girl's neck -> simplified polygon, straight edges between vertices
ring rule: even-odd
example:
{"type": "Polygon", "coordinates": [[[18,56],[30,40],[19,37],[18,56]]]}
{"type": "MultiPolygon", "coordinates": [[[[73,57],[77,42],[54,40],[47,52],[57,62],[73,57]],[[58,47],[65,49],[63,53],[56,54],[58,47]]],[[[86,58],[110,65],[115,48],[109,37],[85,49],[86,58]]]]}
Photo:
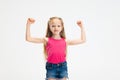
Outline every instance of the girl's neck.
{"type": "Polygon", "coordinates": [[[52,38],[57,39],[61,39],[61,36],[59,35],[53,35],[52,38]]]}

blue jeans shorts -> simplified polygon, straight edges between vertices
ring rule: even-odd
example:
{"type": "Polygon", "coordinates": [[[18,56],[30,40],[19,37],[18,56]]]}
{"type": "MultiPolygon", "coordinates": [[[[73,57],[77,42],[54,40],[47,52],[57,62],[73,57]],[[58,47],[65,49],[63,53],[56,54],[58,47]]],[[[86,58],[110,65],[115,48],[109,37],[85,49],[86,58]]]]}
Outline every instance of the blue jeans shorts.
{"type": "Polygon", "coordinates": [[[46,62],[46,80],[50,79],[48,78],[57,79],[68,78],[68,73],[67,66],[67,62],[66,61],[61,63],[55,64],[51,64],[53,63],[46,62]]]}

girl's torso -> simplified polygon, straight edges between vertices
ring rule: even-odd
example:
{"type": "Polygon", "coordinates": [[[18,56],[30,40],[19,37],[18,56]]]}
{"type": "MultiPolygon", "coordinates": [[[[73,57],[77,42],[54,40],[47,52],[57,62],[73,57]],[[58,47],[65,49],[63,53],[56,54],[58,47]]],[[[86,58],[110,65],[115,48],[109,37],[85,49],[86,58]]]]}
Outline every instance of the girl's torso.
{"type": "Polygon", "coordinates": [[[54,63],[55,64],[60,63],[66,61],[66,42],[64,38],[59,39],[55,39],[51,37],[50,38],[49,37],[46,45],[47,57],[47,61],[50,63],[54,63]]]}

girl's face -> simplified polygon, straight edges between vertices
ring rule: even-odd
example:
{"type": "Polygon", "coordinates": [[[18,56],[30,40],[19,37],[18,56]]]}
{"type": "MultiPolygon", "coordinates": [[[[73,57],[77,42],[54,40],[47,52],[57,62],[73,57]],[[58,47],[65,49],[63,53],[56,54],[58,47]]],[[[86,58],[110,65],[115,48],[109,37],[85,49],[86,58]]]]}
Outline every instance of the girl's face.
{"type": "Polygon", "coordinates": [[[58,19],[53,19],[49,24],[50,31],[51,31],[53,35],[59,35],[63,28],[61,21],[58,19]]]}

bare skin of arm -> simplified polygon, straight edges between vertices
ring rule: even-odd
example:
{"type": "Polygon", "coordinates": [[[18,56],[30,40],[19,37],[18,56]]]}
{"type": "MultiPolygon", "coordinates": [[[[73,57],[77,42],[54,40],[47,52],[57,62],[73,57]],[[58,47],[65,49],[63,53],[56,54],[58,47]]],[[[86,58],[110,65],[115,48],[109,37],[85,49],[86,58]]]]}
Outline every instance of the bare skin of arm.
{"type": "Polygon", "coordinates": [[[47,38],[37,38],[31,37],[31,33],[30,30],[31,24],[32,24],[36,21],[32,18],[28,18],[26,25],[26,41],[34,43],[45,43],[47,40],[47,38]]]}
{"type": "Polygon", "coordinates": [[[66,40],[66,41],[68,45],[72,45],[81,44],[86,42],[86,37],[85,32],[82,21],[77,21],[77,25],[80,27],[81,31],[81,33],[80,38],[72,40],[66,40]]]}

